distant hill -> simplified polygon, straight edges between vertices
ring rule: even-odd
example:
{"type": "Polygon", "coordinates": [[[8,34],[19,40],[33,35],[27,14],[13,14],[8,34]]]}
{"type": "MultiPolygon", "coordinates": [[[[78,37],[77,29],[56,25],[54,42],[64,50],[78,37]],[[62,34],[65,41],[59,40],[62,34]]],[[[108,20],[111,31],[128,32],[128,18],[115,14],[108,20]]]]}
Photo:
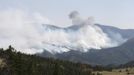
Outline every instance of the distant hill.
{"type": "Polygon", "coordinates": [[[99,50],[95,50],[93,49],[88,52],[84,53],[76,51],[71,51],[60,54],[55,55],[57,56],[57,58],[69,60],[71,61],[87,63],[91,64],[95,65],[93,64],[107,65],[112,64],[117,65],[127,63],[129,61],[130,61],[134,60],[133,57],[134,59],[134,39],[131,39],[129,40],[125,43],[120,46],[112,48],[103,49],[99,50]]]}
{"type": "Polygon", "coordinates": [[[112,33],[117,33],[121,34],[122,37],[128,39],[133,38],[134,36],[134,29],[120,29],[116,27],[104,25],[99,24],[95,24],[98,26],[106,33],[111,37],[110,35],[114,34],[112,33]]]}
{"type": "Polygon", "coordinates": [[[134,59],[134,39],[131,39],[129,40],[125,43],[120,46],[112,48],[103,49],[99,50],[95,50],[93,49],[88,52],[84,53],[76,51],[71,51],[60,54],[57,54],[56,56],[61,59],[64,59],[77,62],[89,63],[95,65],[93,64],[97,64],[104,65],[113,64],[117,65],[127,63],[129,61],[130,61],[134,60],[133,57],[134,59]]]}
{"type": "Polygon", "coordinates": [[[134,59],[134,38],[133,38],[131,39],[130,39],[120,46],[116,47],[103,49],[99,50],[95,49],[92,49],[87,52],[83,52],[71,50],[72,51],[57,54],[53,55],[53,54],[45,52],[41,54],[43,55],[40,56],[47,57],[45,56],[57,58],[65,60],[69,60],[75,62],[80,62],[94,65],[98,64],[99,65],[107,65],[111,64],[116,65],[124,64],[130,61],[134,60],[133,57],[134,59]]]}
{"type": "MultiPolygon", "coordinates": [[[[67,52],[62,53],[52,54],[49,52],[45,50],[44,51],[43,53],[39,54],[40,56],[47,57],[52,57],[61,59],[65,60],[69,60],[75,62],[79,62],[91,64],[96,65],[96,64],[103,65],[107,65],[112,64],[117,65],[126,63],[130,61],[134,60],[133,57],[134,59],[134,29],[120,29],[115,27],[102,25],[98,24],[95,25],[99,26],[103,31],[103,32],[108,33],[106,34],[110,37],[113,37],[114,39],[113,34],[119,34],[125,39],[129,39],[126,42],[121,45],[117,47],[102,49],[99,50],[95,49],[91,49],[87,52],[81,52],[80,50],[76,51],[77,50],[71,50],[67,52]]],[[[75,26],[71,27],[73,26],[69,27],[69,29],[72,28],[72,30],[75,29],[77,29],[77,25],[75,28],[75,26]]]]}
{"type": "Polygon", "coordinates": [[[129,68],[134,67],[134,61],[131,61],[125,64],[121,64],[120,66],[117,67],[120,68],[129,68]]]}
{"type": "Polygon", "coordinates": [[[108,26],[99,24],[89,25],[83,24],[77,25],[73,25],[66,27],[59,27],[54,25],[44,24],[43,25],[43,31],[47,33],[44,34],[46,34],[50,32],[50,35],[53,34],[52,36],[46,35],[46,38],[50,38],[51,36],[51,39],[43,41],[43,49],[51,53],[60,53],[69,51],[71,50],[82,51],[84,52],[89,50],[87,49],[97,49],[108,48],[118,46],[125,42],[125,41],[134,37],[134,29],[122,29],[111,26],[108,26]],[[59,35],[56,34],[60,33],[59,34],[59,35]],[[60,37],[57,37],[58,36],[60,37]],[[58,38],[60,39],[57,39],[58,38]]]}

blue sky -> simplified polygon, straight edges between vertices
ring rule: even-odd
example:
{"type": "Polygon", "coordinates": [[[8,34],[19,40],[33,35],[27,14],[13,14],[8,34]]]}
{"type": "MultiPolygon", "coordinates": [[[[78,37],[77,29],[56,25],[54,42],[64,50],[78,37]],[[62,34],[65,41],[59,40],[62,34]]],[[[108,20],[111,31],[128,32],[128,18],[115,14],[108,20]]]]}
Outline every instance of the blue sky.
{"type": "Polygon", "coordinates": [[[72,22],[68,19],[68,15],[71,11],[76,10],[80,12],[82,16],[86,17],[91,16],[93,16],[95,18],[95,22],[98,23],[102,24],[111,25],[122,28],[134,28],[134,0],[0,0],[0,10],[11,8],[16,9],[22,9],[26,10],[30,12],[38,12],[42,14],[48,18],[53,22],[60,25],[70,25],[71,23],[72,22]]]}

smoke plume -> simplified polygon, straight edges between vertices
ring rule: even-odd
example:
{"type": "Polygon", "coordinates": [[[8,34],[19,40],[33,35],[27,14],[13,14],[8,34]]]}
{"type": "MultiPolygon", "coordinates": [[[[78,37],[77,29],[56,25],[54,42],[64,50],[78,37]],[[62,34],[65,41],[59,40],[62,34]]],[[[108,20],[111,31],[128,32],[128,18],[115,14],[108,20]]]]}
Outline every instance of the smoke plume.
{"type": "Polygon", "coordinates": [[[56,26],[50,25],[50,21],[46,18],[41,15],[42,14],[36,13],[29,13],[19,10],[6,10],[4,11],[0,11],[0,46],[1,48],[5,48],[10,45],[11,45],[21,52],[33,54],[38,52],[42,52],[44,49],[52,53],[55,53],[66,52],[70,50],[79,50],[83,52],[85,52],[92,48],[98,49],[112,47],[120,45],[124,39],[119,35],[118,34],[119,38],[113,37],[115,38],[111,38],[106,35],[98,26],[94,25],[93,19],[94,18],[90,17],[86,19],[81,18],[81,17],[77,11],[72,12],[69,16],[72,21],[72,25],[73,24],[71,27],[61,28],[56,26]]]}

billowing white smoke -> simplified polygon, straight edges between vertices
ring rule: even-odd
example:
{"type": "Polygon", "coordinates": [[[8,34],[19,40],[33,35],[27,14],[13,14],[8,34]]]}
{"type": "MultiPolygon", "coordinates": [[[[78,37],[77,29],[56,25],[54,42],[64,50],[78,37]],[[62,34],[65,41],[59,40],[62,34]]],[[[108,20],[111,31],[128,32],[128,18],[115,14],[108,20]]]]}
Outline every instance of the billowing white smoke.
{"type": "Polygon", "coordinates": [[[70,14],[70,18],[71,18],[74,25],[72,27],[64,28],[59,28],[55,26],[50,25],[46,25],[46,24],[50,24],[49,20],[43,17],[39,14],[38,13],[34,14],[24,12],[19,10],[12,11],[7,10],[9,11],[1,11],[0,14],[0,47],[6,48],[8,45],[12,45],[18,50],[22,52],[29,53],[34,54],[32,53],[42,52],[43,50],[44,49],[48,51],[53,53],[58,52],[58,53],[62,52],[66,52],[70,50],[79,50],[85,52],[92,48],[98,49],[116,46],[122,43],[119,40],[123,41],[122,37],[119,38],[117,42],[117,38],[113,39],[109,38],[99,27],[93,24],[92,18],[89,18],[85,20],[80,17],[79,13],[75,11],[70,14]],[[73,29],[74,26],[77,29],[73,29]],[[42,25],[43,24],[45,25],[42,25]]]}
{"type": "Polygon", "coordinates": [[[38,13],[32,13],[34,14],[23,12],[25,11],[19,10],[4,10],[0,11],[0,46],[1,48],[5,48],[9,46],[10,45],[11,45],[16,48],[16,49],[26,53],[34,53],[42,51],[43,50],[39,47],[42,46],[41,41],[42,41],[41,38],[42,34],[41,33],[42,30],[40,30],[42,26],[40,25],[44,23],[46,24],[47,22],[49,25],[49,20],[46,18],[45,18],[38,13]]]}

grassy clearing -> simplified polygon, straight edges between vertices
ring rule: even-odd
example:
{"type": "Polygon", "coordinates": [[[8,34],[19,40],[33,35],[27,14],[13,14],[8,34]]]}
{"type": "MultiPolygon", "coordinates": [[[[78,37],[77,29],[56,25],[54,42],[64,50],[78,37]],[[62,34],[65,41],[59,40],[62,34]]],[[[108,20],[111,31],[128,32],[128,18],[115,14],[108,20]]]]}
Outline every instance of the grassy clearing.
{"type": "Polygon", "coordinates": [[[108,71],[106,71],[94,72],[94,75],[134,75],[134,68],[126,68],[124,69],[115,69],[110,72],[108,71]],[[98,73],[100,74],[97,74],[98,73]]]}
{"type": "Polygon", "coordinates": [[[6,64],[3,59],[0,58],[0,69],[4,67],[5,67],[6,64]]]}

